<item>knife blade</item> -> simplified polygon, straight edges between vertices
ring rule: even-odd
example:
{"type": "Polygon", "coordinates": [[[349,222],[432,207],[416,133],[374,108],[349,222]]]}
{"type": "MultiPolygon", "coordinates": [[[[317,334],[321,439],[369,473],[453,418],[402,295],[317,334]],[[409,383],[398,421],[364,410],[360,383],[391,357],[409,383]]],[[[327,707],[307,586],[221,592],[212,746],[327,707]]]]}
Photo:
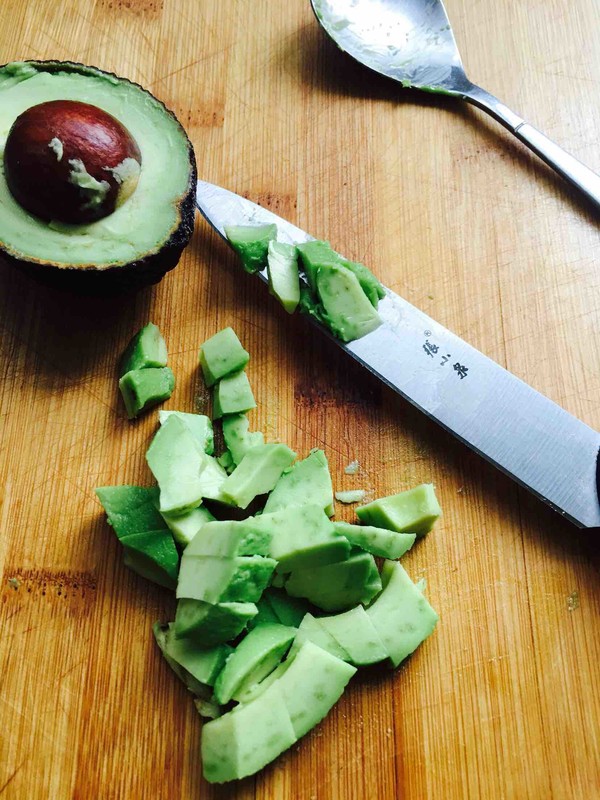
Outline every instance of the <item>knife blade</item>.
{"type": "MultiPolygon", "coordinates": [[[[600,527],[599,477],[600,434],[471,346],[388,288],[378,308],[383,324],[365,337],[346,344],[331,335],[327,328],[311,317],[312,322],[349,354],[386,384],[467,445],[580,528],[600,527]]],[[[314,240],[312,236],[266,209],[237,194],[205,181],[198,181],[196,198],[199,211],[214,229],[226,240],[224,229],[228,225],[256,225],[275,223],[278,229],[278,240],[294,244],[314,240]]],[[[264,271],[256,274],[266,283],[268,277],[264,271]]]]}

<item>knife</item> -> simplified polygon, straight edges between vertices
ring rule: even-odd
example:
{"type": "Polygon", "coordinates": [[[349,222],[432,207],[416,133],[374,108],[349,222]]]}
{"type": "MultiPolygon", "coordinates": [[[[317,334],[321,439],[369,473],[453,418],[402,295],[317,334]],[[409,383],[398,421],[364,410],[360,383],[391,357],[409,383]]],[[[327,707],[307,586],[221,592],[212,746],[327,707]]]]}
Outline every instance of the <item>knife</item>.
{"type": "MultiPolygon", "coordinates": [[[[311,317],[312,322],[349,354],[391,388],[467,445],[580,528],[600,528],[600,434],[513,375],[386,287],[386,295],[377,306],[383,325],[364,337],[346,344],[331,335],[327,328],[311,317]]],[[[204,181],[198,181],[196,198],[199,211],[216,231],[225,239],[224,226],[277,224],[278,240],[294,244],[312,241],[313,237],[275,214],[232,192],[204,181]]],[[[267,283],[266,270],[256,275],[267,283]]]]}

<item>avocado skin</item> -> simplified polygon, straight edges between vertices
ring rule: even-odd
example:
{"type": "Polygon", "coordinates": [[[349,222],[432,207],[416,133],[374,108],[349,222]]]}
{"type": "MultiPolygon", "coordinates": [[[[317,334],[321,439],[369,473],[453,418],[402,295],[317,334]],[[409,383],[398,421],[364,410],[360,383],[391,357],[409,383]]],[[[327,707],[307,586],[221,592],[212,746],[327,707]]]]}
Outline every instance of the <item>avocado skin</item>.
{"type": "MultiPolygon", "coordinates": [[[[179,203],[179,221],[169,237],[158,251],[149,253],[134,261],[119,266],[99,268],[92,264],[82,264],[76,267],[67,267],[30,258],[19,258],[7,252],[0,240],[0,258],[4,263],[17,268],[39,282],[50,287],[85,295],[113,295],[136,291],[142,287],[157,283],[178,264],[182,253],[192,237],[195,221],[197,170],[195,154],[189,138],[186,133],[190,166],[190,176],[187,189],[179,203]]],[[[48,72],[71,71],[87,74],[99,74],[137,86],[143,92],[150,93],[140,85],[109,71],[72,61],[42,60],[26,59],[25,63],[41,67],[48,72]]],[[[161,101],[157,101],[172,118],[182,127],[175,115],[161,101]]]]}

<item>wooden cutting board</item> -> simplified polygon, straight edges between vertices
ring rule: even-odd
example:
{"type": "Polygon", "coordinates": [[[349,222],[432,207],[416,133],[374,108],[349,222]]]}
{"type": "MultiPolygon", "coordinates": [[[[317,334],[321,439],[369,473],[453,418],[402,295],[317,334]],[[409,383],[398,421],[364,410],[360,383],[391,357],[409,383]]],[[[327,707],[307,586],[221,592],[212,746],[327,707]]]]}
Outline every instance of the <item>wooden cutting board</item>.
{"type": "MultiPolygon", "coordinates": [[[[157,286],[118,300],[78,299],[37,285],[6,267],[0,269],[1,440],[0,510],[0,797],[12,800],[258,798],[333,800],[586,799],[600,798],[600,657],[598,535],[577,532],[361,370],[300,318],[289,318],[199,219],[193,242],[178,267],[157,286]],[[412,578],[427,577],[429,599],[442,617],[435,635],[398,671],[372,670],[355,681],[323,724],[257,777],[218,789],[203,782],[199,756],[200,722],[190,697],[163,662],[151,637],[151,623],[173,617],[174,598],[128,571],[93,494],[95,485],[150,482],[144,454],[156,424],[154,414],[128,423],[117,392],[116,361],[129,336],[150,319],[165,333],[178,386],[166,408],[201,411],[207,401],[197,369],[197,346],[224,325],[233,325],[253,357],[248,371],[259,403],[252,426],[306,454],[313,445],[325,448],[337,489],[364,488],[380,496],[426,481],[435,482],[445,517],[403,560],[412,578]],[[355,477],[343,471],[356,458],[362,467],[355,477]]],[[[403,91],[342,58],[317,27],[307,0],[72,0],[3,0],[0,9],[0,60],[55,57],[92,63],[144,84],[176,112],[194,141],[201,176],[257,200],[371,267],[385,283],[596,429],[600,426],[600,282],[597,214],[495,123],[463,105],[403,91]]],[[[600,61],[597,1],[447,1],[468,73],[589,165],[600,172],[600,61]]],[[[342,507],[338,516],[352,520],[352,508],[342,507]]]]}

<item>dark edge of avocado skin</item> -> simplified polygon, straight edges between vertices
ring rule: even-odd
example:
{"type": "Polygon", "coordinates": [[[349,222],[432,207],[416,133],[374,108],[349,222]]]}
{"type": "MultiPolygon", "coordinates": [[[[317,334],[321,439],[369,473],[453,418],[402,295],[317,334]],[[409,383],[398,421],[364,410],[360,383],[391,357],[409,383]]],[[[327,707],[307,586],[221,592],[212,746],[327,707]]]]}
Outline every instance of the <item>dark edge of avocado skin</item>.
{"type": "MultiPolygon", "coordinates": [[[[191,239],[194,229],[196,201],[197,166],[193,147],[185,130],[173,112],[161,101],[139,84],[100,68],[71,61],[36,60],[28,59],[22,63],[43,66],[48,72],[71,71],[87,74],[94,73],[131,84],[152,97],[176,122],[182,130],[187,141],[190,166],[190,180],[186,191],[179,203],[179,213],[180,221],[160,250],[135,261],[119,266],[98,268],[90,267],[61,267],[54,264],[18,258],[4,251],[0,241],[0,258],[4,263],[17,268],[44,285],[86,295],[112,295],[136,290],[158,282],[177,265],[184,249],[191,239]]],[[[7,65],[2,63],[0,69],[7,65]]]]}

